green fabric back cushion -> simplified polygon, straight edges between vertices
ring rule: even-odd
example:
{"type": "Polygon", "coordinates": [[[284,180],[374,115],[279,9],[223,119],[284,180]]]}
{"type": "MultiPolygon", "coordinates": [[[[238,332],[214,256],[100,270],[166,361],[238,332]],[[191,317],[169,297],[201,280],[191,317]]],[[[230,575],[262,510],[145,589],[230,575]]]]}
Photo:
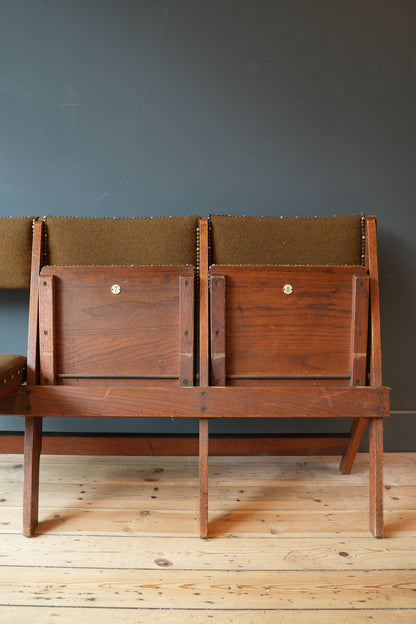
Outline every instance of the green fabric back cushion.
{"type": "Polygon", "coordinates": [[[32,238],[32,227],[33,217],[0,217],[0,288],[17,289],[29,289],[30,281],[31,254],[32,238]]]}
{"type": "Polygon", "coordinates": [[[14,374],[23,369],[26,365],[26,359],[24,356],[11,354],[0,354],[0,383],[3,383],[14,374]]]}
{"type": "Polygon", "coordinates": [[[132,218],[57,217],[47,216],[46,221],[47,250],[46,262],[51,265],[180,265],[187,264],[196,265],[196,247],[198,219],[196,216],[179,217],[132,218]]]}
{"type": "Polygon", "coordinates": [[[265,264],[292,265],[306,264],[315,265],[362,265],[362,251],[364,218],[360,215],[325,217],[283,217],[221,216],[211,215],[210,220],[211,228],[211,259],[213,264],[248,264],[261,265],[265,264]]]}

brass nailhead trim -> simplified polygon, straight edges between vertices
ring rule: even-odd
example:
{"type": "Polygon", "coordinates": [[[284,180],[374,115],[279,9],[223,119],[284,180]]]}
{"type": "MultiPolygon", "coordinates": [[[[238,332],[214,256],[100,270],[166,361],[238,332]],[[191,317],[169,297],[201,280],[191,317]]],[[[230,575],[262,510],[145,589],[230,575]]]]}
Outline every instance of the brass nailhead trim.
{"type": "Polygon", "coordinates": [[[25,372],[26,368],[22,368],[3,380],[3,384],[6,384],[10,382],[16,377],[23,374],[25,372]]]}

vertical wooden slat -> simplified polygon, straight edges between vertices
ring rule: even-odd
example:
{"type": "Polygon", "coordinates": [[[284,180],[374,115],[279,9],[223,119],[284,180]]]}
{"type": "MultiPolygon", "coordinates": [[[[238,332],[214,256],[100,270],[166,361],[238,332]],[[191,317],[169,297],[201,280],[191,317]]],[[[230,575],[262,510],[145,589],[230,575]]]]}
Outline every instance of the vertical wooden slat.
{"type": "MultiPolygon", "coordinates": [[[[368,276],[353,276],[353,283],[352,333],[351,364],[351,385],[366,385],[367,363],[368,312],[369,300],[369,281],[368,276]]],[[[353,421],[350,433],[350,441],[346,452],[342,458],[340,466],[341,472],[345,475],[350,474],[368,420],[355,418],[353,421]]]]}
{"type": "Polygon", "coordinates": [[[351,385],[366,385],[367,348],[368,324],[369,283],[368,276],[353,276],[353,302],[352,325],[351,373],[351,385]]]}
{"type": "Polygon", "coordinates": [[[379,538],[383,537],[383,418],[371,418],[369,424],[369,469],[370,503],[369,507],[370,521],[370,530],[373,536],[379,538]]]}
{"type": "Polygon", "coordinates": [[[216,276],[211,279],[210,287],[211,301],[210,311],[211,325],[211,384],[217,386],[226,384],[225,338],[225,276],[216,276]]]}
{"type": "MultiPolygon", "coordinates": [[[[207,387],[209,383],[209,223],[207,217],[202,217],[199,222],[199,335],[199,382],[201,387],[207,387]]],[[[208,535],[208,469],[209,447],[209,422],[207,418],[200,418],[199,423],[199,466],[200,502],[199,506],[200,536],[205,539],[208,535]]]]}
{"type": "MultiPolygon", "coordinates": [[[[39,487],[39,470],[42,441],[42,419],[25,416],[24,464],[23,509],[23,534],[28,537],[32,536],[36,528],[38,521],[39,487]]],[[[27,374],[27,385],[36,385],[38,381],[39,357],[38,331],[39,311],[38,278],[43,262],[43,219],[35,219],[33,226],[32,259],[29,310],[28,339],[27,374]]]]}
{"type": "Polygon", "coordinates": [[[54,306],[54,293],[55,277],[52,275],[39,277],[39,336],[40,358],[40,381],[41,385],[54,385],[56,382],[56,360],[55,337],[54,306]]]}
{"type": "Polygon", "coordinates": [[[199,265],[199,382],[201,386],[209,386],[209,229],[208,218],[202,217],[199,223],[199,256],[200,260],[199,265]]]}
{"type": "Polygon", "coordinates": [[[38,278],[43,262],[43,230],[44,224],[42,219],[34,220],[33,229],[32,258],[29,309],[28,336],[27,376],[28,385],[33,385],[37,383],[38,377],[38,316],[39,312],[38,301],[38,278]]]}
{"type": "Polygon", "coordinates": [[[366,230],[368,265],[370,284],[370,338],[371,342],[370,347],[370,385],[375,386],[382,385],[381,346],[380,323],[379,284],[377,250],[377,224],[375,216],[368,216],[366,219],[366,230]]]}
{"type": "Polygon", "coordinates": [[[191,276],[180,276],[179,281],[180,296],[179,299],[179,385],[184,386],[189,386],[193,385],[194,373],[194,278],[191,276]]]}

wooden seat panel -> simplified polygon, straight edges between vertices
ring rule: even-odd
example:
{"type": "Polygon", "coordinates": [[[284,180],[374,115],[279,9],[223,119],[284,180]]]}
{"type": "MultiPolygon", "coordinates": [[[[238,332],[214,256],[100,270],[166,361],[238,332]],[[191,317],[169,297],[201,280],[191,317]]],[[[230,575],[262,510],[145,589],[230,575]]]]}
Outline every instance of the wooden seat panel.
{"type": "Polygon", "coordinates": [[[222,348],[214,348],[219,335],[225,330],[225,365],[227,382],[236,385],[267,380],[267,384],[303,381],[309,378],[316,380],[336,380],[337,385],[349,385],[352,373],[353,297],[353,275],[360,275],[367,279],[364,267],[260,266],[224,266],[216,265],[211,268],[211,311],[221,308],[221,298],[225,298],[225,319],[221,319],[213,312],[212,341],[213,348],[212,359],[213,364],[222,348]],[[221,278],[225,280],[225,296],[221,291],[221,278]]]}
{"type": "MultiPolygon", "coordinates": [[[[113,385],[124,378],[137,379],[160,379],[178,383],[180,363],[180,278],[186,278],[191,286],[193,282],[193,267],[145,267],[125,266],[53,267],[47,266],[42,269],[39,280],[40,304],[40,336],[49,331],[50,315],[48,308],[53,307],[55,328],[54,343],[56,383],[96,383],[108,377],[113,385]],[[52,277],[54,282],[53,295],[49,291],[47,277],[52,277]]],[[[41,372],[42,368],[42,356],[48,357],[48,349],[41,349],[41,372]]],[[[189,299],[193,303],[193,291],[189,299]]]]}

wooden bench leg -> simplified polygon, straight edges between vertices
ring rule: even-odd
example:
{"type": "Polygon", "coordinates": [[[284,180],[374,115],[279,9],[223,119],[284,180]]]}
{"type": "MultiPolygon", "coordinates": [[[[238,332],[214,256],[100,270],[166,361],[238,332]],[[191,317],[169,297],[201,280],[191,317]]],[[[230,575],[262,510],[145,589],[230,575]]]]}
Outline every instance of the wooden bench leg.
{"type": "Polygon", "coordinates": [[[200,490],[200,538],[208,538],[208,459],[209,429],[209,421],[206,417],[199,420],[199,468],[200,490]]]}
{"type": "Polygon", "coordinates": [[[40,459],[42,440],[42,418],[26,417],[25,422],[24,455],[24,481],[23,504],[23,534],[27,537],[31,537],[35,532],[38,522],[39,488],[39,473],[40,459]]]}
{"type": "Polygon", "coordinates": [[[340,468],[341,472],[345,475],[350,474],[352,469],[355,458],[358,451],[362,436],[364,432],[367,423],[367,419],[363,418],[355,418],[353,421],[350,434],[350,439],[348,447],[341,461],[340,468]]]}
{"type": "Polygon", "coordinates": [[[369,422],[369,461],[370,509],[370,529],[373,536],[379,538],[383,537],[383,418],[372,418],[369,422]]]}

